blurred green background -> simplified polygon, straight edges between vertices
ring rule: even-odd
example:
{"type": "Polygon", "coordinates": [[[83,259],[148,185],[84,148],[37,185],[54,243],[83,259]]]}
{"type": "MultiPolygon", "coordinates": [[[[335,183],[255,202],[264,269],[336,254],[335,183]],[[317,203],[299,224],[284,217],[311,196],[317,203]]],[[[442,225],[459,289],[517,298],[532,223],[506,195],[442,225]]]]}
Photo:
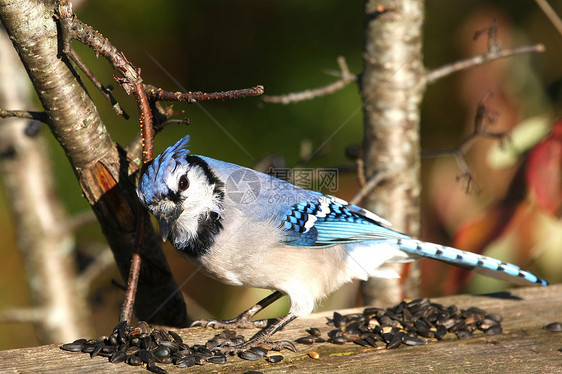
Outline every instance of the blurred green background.
{"type": "MultiPolygon", "coordinates": [[[[136,66],[141,68],[144,81],[171,91],[182,90],[213,92],[263,85],[268,95],[296,92],[328,84],[337,79],[324,72],[338,69],[336,58],[344,55],[352,73],[361,73],[362,66],[363,22],[364,2],[336,0],[312,1],[277,0],[273,1],[121,1],[97,0],[85,2],[75,10],[81,20],[102,32],[136,66]]],[[[422,109],[421,139],[423,150],[454,148],[471,132],[477,103],[488,93],[493,94],[487,103],[499,115],[493,131],[508,131],[524,119],[541,114],[556,118],[560,113],[560,85],[562,74],[562,38],[533,1],[428,1],[425,25],[424,63],[430,69],[486,51],[486,38],[473,40],[474,33],[488,26],[495,18],[499,24],[498,37],[504,49],[541,42],[547,47],[544,54],[513,57],[451,76],[430,86],[427,90],[422,109]]],[[[344,154],[348,146],[361,144],[363,131],[360,95],[357,86],[352,84],[336,94],[288,106],[261,103],[259,98],[204,103],[200,105],[174,104],[174,109],[184,109],[192,125],[168,126],[155,140],[157,154],[186,134],[190,134],[192,152],[252,167],[260,160],[274,153],[282,156],[290,168],[300,159],[301,142],[308,141],[316,149],[342,124],[346,123],[319,156],[305,166],[354,168],[355,162],[344,154]]],[[[504,195],[518,165],[502,170],[494,169],[485,156],[498,142],[480,138],[467,156],[480,192],[467,195],[456,176],[459,172],[452,158],[423,161],[423,239],[449,244],[463,223],[476,217],[504,195]]],[[[189,298],[188,309],[193,317],[201,317],[204,310],[217,317],[234,317],[268,292],[223,286],[198,274],[183,285],[193,269],[166,244],[166,251],[178,283],[189,298]]],[[[0,193],[0,230],[3,234],[0,269],[0,309],[29,305],[30,301],[20,255],[15,245],[14,228],[6,202],[0,193]]],[[[89,83],[88,88],[114,140],[125,145],[138,130],[136,104],[113,82],[111,66],[75,41],[75,48],[102,82],[116,87],[114,94],[131,117],[127,122],[118,116],[89,83]]],[[[111,284],[111,277],[122,282],[113,267],[95,282],[91,299],[97,335],[106,335],[117,322],[122,293],[111,284]]],[[[560,222],[537,212],[542,231],[554,236],[543,249],[527,249],[532,252],[521,265],[536,257],[529,267],[553,282],[560,281],[560,262],[552,264],[551,259],[561,258],[560,251],[551,253],[560,241],[560,222]],[[541,257],[548,259],[549,265],[541,264],[541,257]]],[[[89,210],[66,158],[51,134],[45,129],[42,134],[49,139],[60,192],[69,211],[74,214],[89,210]]],[[[31,324],[0,324],[0,350],[37,344],[31,324]]],[[[429,270],[423,280],[422,295],[434,297],[446,293],[447,267],[424,261],[421,268],[429,270]]],[[[83,260],[96,254],[105,242],[98,225],[93,224],[76,232],[83,260]]],[[[322,304],[321,308],[349,307],[360,301],[355,285],[349,285],[322,304]]],[[[341,171],[339,197],[351,199],[358,189],[355,173],[341,171]]],[[[522,256],[509,257],[509,243],[519,240],[507,234],[488,252],[513,262],[522,256]]],[[[481,281],[469,288],[471,292],[495,291],[504,285],[481,281]]],[[[267,316],[279,315],[288,307],[285,300],[267,316]]],[[[562,14],[562,1],[551,1],[556,10],[562,14]]],[[[536,246],[538,239],[533,236],[528,241],[536,246]]]]}

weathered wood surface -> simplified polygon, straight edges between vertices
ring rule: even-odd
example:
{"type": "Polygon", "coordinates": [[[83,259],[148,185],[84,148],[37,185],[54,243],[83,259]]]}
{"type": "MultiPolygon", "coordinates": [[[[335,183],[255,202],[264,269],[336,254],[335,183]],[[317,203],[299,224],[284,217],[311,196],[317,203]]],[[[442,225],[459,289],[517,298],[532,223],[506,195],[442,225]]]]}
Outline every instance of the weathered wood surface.
{"type": "MultiPolygon", "coordinates": [[[[499,297],[466,295],[431,299],[444,305],[454,304],[461,308],[476,306],[489,312],[502,313],[504,333],[500,335],[486,336],[480,333],[473,339],[459,340],[453,336],[439,342],[431,342],[424,346],[406,347],[390,350],[367,348],[350,343],[341,346],[325,343],[309,346],[297,344],[298,353],[283,351],[284,361],[273,365],[263,360],[251,362],[230,356],[226,365],[209,364],[181,369],[168,365],[160,365],[171,373],[242,373],[253,369],[265,373],[417,373],[424,372],[449,373],[562,373],[562,332],[548,332],[541,327],[555,321],[562,322],[562,284],[553,286],[516,289],[499,297]],[[321,358],[313,360],[306,353],[310,351],[317,351],[321,358]]],[[[148,373],[146,369],[120,364],[112,364],[104,357],[90,358],[88,354],[63,352],[57,344],[30,348],[0,351],[0,373],[59,373],[78,372],[82,373],[123,372],[148,373]]],[[[332,328],[325,325],[326,317],[332,313],[318,313],[289,324],[285,330],[277,334],[275,338],[293,340],[306,334],[305,329],[312,326],[321,328],[324,336],[332,328]]],[[[215,331],[192,327],[179,332],[190,345],[203,343],[214,336],[215,331]]],[[[253,334],[253,330],[242,330],[242,334],[247,337],[253,334]]],[[[363,308],[339,311],[345,313],[355,312],[363,308]]]]}

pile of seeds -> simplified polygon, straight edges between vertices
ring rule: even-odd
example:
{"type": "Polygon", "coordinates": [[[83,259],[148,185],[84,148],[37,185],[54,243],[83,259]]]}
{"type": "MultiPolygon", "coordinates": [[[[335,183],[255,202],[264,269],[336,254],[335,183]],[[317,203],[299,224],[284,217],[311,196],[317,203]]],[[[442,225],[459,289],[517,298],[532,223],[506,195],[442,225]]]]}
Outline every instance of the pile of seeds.
{"type": "MultiPolygon", "coordinates": [[[[244,337],[231,330],[225,330],[215,336],[203,345],[197,345],[190,346],[184,343],[181,337],[173,331],[168,331],[152,328],[145,321],[141,321],[135,326],[129,326],[125,321],[117,325],[110,336],[91,340],[81,339],[62,345],[61,349],[72,352],[78,352],[89,353],[91,357],[99,356],[108,357],[111,363],[125,363],[135,366],[144,365],[150,372],[159,373],[166,373],[167,371],[156,364],[173,364],[179,367],[190,367],[196,365],[205,365],[206,363],[223,364],[227,362],[227,356],[221,352],[221,348],[246,342],[244,337]]],[[[268,351],[259,347],[255,347],[239,354],[240,358],[253,361],[264,358],[271,363],[276,363],[282,360],[283,356],[276,354],[268,356],[268,351]]]]}
{"type": "MultiPolygon", "coordinates": [[[[427,340],[442,340],[447,333],[454,333],[461,339],[472,337],[478,329],[487,334],[497,334],[502,332],[501,324],[502,318],[499,314],[488,314],[484,311],[474,307],[461,311],[455,306],[446,307],[426,299],[420,299],[409,302],[404,301],[394,307],[386,309],[376,308],[367,308],[361,313],[342,315],[336,312],[327,324],[334,327],[328,334],[327,339],[322,338],[320,329],[313,327],[307,330],[308,335],[297,339],[296,343],[307,344],[329,342],[335,344],[350,342],[363,346],[392,349],[404,344],[412,346],[426,344],[427,340]]],[[[111,363],[125,363],[135,366],[143,365],[152,373],[166,373],[166,370],[156,364],[173,364],[179,367],[188,367],[210,363],[223,364],[227,362],[227,356],[220,351],[226,347],[244,343],[246,339],[234,331],[226,329],[205,343],[188,346],[176,332],[152,328],[143,320],[134,327],[124,322],[117,325],[111,335],[89,340],[81,339],[62,345],[61,349],[73,352],[89,353],[91,357],[99,356],[108,357],[111,363]]],[[[240,358],[253,361],[265,358],[266,362],[275,363],[283,361],[283,356],[277,353],[272,354],[263,348],[255,347],[238,354],[240,358]]]]}
{"type": "MultiPolygon", "coordinates": [[[[328,342],[335,344],[343,344],[347,342],[352,342],[359,345],[390,349],[397,348],[403,344],[412,346],[426,344],[427,339],[442,340],[447,333],[455,333],[459,339],[472,338],[476,331],[480,330],[489,335],[497,334],[502,332],[501,322],[503,318],[497,314],[489,314],[475,306],[465,310],[459,310],[455,305],[447,307],[437,303],[432,303],[428,298],[408,302],[404,301],[394,307],[385,309],[377,308],[367,308],[361,313],[344,315],[334,312],[333,318],[328,319],[328,325],[336,327],[328,333],[328,342]]],[[[321,335],[319,328],[310,328],[307,335],[296,340],[297,343],[310,344],[326,341],[321,335]]]]}

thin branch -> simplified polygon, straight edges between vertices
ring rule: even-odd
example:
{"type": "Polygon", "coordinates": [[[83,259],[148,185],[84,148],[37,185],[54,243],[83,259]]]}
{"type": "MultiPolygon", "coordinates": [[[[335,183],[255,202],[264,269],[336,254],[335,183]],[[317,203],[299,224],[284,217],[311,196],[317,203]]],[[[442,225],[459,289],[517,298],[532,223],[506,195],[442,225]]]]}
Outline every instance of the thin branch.
{"type": "Polygon", "coordinates": [[[425,151],[422,152],[422,158],[449,157],[453,155],[462,173],[457,177],[457,181],[463,179],[467,181],[466,192],[468,193],[473,185],[475,185],[473,176],[466,158],[466,154],[474,142],[479,137],[487,137],[502,140],[506,138],[506,133],[502,132],[489,132],[484,124],[485,122],[493,124],[497,117],[497,113],[488,109],[485,105],[485,101],[491,96],[487,94],[478,105],[474,120],[474,127],[473,131],[468,137],[464,139],[460,145],[453,149],[425,151]]]}
{"type": "Polygon", "coordinates": [[[264,92],[264,88],[260,85],[250,88],[211,93],[195,92],[171,92],[149,85],[145,85],[145,89],[148,97],[151,100],[164,101],[173,101],[193,103],[214,100],[235,99],[256,96],[262,95],[264,92]]]}
{"type": "Polygon", "coordinates": [[[43,308],[36,308],[32,307],[30,308],[11,308],[6,310],[0,311],[0,323],[37,323],[43,321],[47,316],[47,311],[43,308]]]}
{"type": "Polygon", "coordinates": [[[535,0],[543,12],[551,22],[558,32],[562,35],[562,21],[559,16],[558,16],[554,10],[546,0],[535,0]]]}
{"type": "Polygon", "coordinates": [[[476,56],[437,68],[426,73],[426,80],[427,84],[432,83],[439,79],[457,72],[463,70],[482,65],[486,63],[500,59],[522,54],[533,53],[541,53],[545,51],[544,45],[540,44],[530,46],[526,46],[518,48],[499,51],[476,56]]]}
{"type": "Polygon", "coordinates": [[[0,108],[0,118],[15,118],[30,119],[40,121],[44,123],[49,123],[49,118],[45,112],[30,111],[16,110],[5,110],[0,108]]]}
{"type": "Polygon", "coordinates": [[[68,54],[72,61],[76,63],[78,66],[90,80],[92,83],[102,94],[110,103],[118,115],[122,115],[125,119],[129,119],[129,115],[122,109],[120,105],[117,101],[113,96],[110,88],[105,86],[99,81],[80,57],[75,50],[71,49],[68,54]]]}
{"type": "Polygon", "coordinates": [[[135,299],[142,260],[141,252],[142,250],[143,240],[145,228],[148,218],[146,210],[139,204],[137,219],[136,233],[134,250],[132,257],[130,270],[124,299],[122,305],[120,316],[120,321],[125,321],[130,322],[132,318],[135,299]]]}
{"type": "Polygon", "coordinates": [[[262,100],[267,103],[284,104],[284,105],[312,99],[330,94],[342,89],[350,83],[357,82],[358,76],[354,74],[350,73],[344,58],[339,56],[338,61],[341,72],[341,79],[328,85],[318,88],[295,93],[291,93],[284,95],[275,96],[263,95],[262,100]]]}
{"type": "Polygon", "coordinates": [[[350,200],[350,204],[358,204],[378,186],[388,175],[386,172],[380,172],[376,174],[366,182],[355,196],[350,200]]]}

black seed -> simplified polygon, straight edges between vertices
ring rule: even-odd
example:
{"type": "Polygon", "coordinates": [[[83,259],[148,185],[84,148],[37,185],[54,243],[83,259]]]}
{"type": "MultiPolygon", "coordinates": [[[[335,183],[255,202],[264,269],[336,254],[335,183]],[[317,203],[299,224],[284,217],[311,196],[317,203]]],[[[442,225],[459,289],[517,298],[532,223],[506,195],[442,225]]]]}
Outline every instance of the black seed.
{"type": "Polygon", "coordinates": [[[82,348],[82,352],[86,353],[90,353],[93,352],[96,346],[96,343],[87,342],[82,348]]]}
{"type": "Polygon", "coordinates": [[[369,342],[368,344],[366,340],[359,338],[361,339],[357,339],[354,341],[353,342],[358,345],[363,346],[369,346],[369,342]]]}
{"type": "Polygon", "coordinates": [[[144,349],[142,349],[138,351],[137,355],[143,362],[148,363],[152,363],[154,362],[154,358],[153,354],[149,351],[144,349]]]}
{"type": "Polygon", "coordinates": [[[473,333],[466,331],[462,330],[458,332],[457,335],[459,339],[464,339],[471,338],[475,335],[473,333]]]}
{"type": "Polygon", "coordinates": [[[169,357],[170,357],[171,353],[170,349],[166,348],[168,347],[161,346],[159,347],[153,351],[153,355],[157,358],[159,359],[163,359],[169,357]]]}
{"type": "Polygon", "coordinates": [[[263,372],[251,370],[249,371],[247,371],[242,374],[263,374],[263,372]]]}
{"type": "Polygon", "coordinates": [[[125,362],[125,361],[127,358],[127,356],[125,352],[123,351],[115,351],[117,352],[113,353],[109,360],[110,362],[115,363],[120,363],[125,362]]]}
{"type": "Polygon", "coordinates": [[[333,329],[335,330],[331,330],[328,334],[329,337],[332,338],[339,337],[343,336],[343,331],[339,329],[333,329]]]}
{"type": "Polygon", "coordinates": [[[270,363],[277,363],[283,360],[284,357],[281,355],[271,355],[273,356],[268,356],[266,357],[266,361],[270,363]]]}
{"type": "Polygon", "coordinates": [[[548,331],[554,332],[558,332],[562,331],[562,324],[559,322],[553,322],[543,327],[548,331]]]}
{"type": "Polygon", "coordinates": [[[262,356],[260,357],[264,357],[266,356],[268,351],[260,347],[254,347],[249,350],[258,354],[262,356]]]}
{"type": "Polygon", "coordinates": [[[227,361],[227,357],[224,355],[217,355],[215,356],[214,356],[207,358],[207,362],[217,364],[225,364],[227,361]]]}
{"type": "Polygon", "coordinates": [[[141,358],[137,356],[129,356],[127,359],[127,363],[130,365],[134,366],[138,366],[142,364],[142,362],[143,362],[141,358]]]}
{"type": "Polygon", "coordinates": [[[309,328],[311,329],[306,330],[309,334],[313,336],[320,337],[321,335],[321,333],[319,329],[314,327],[309,328]]]}
{"type": "Polygon", "coordinates": [[[434,332],[435,337],[439,340],[442,340],[445,336],[447,334],[447,330],[444,325],[440,325],[438,326],[437,327],[437,331],[434,332]]]}
{"type": "Polygon", "coordinates": [[[158,343],[160,347],[164,347],[168,349],[173,353],[179,351],[180,346],[179,345],[178,343],[163,340],[156,343],[158,343]]]}
{"type": "Polygon", "coordinates": [[[485,330],[485,334],[489,335],[493,335],[502,333],[502,327],[499,325],[495,325],[485,330]]]}
{"type": "Polygon", "coordinates": [[[332,338],[329,341],[335,344],[341,345],[345,343],[346,341],[346,339],[344,337],[340,336],[332,338]]]}
{"type": "Polygon", "coordinates": [[[101,351],[104,353],[108,353],[112,354],[116,352],[118,348],[112,345],[106,345],[101,351]]]}
{"type": "Polygon", "coordinates": [[[315,340],[313,336],[307,336],[296,339],[295,342],[301,344],[305,344],[309,345],[314,343],[314,339],[315,340]]]}
{"type": "Polygon", "coordinates": [[[183,343],[183,340],[180,335],[173,331],[169,330],[168,332],[174,340],[176,343],[181,344],[183,343]]]}
{"type": "Polygon", "coordinates": [[[447,318],[442,324],[446,329],[450,329],[451,327],[455,325],[456,321],[455,319],[451,318],[447,318]]]}
{"type": "Polygon", "coordinates": [[[333,316],[334,326],[337,327],[343,327],[345,324],[345,320],[343,316],[339,313],[338,312],[334,312],[333,316]]]}
{"type": "Polygon", "coordinates": [[[101,341],[97,343],[94,348],[90,354],[91,359],[92,358],[98,355],[104,347],[105,346],[105,342],[103,341],[101,341]]]}
{"type": "Polygon", "coordinates": [[[242,337],[235,337],[231,339],[231,344],[234,345],[240,345],[244,343],[245,341],[246,340],[242,337]]]}
{"type": "Polygon", "coordinates": [[[494,321],[499,323],[503,321],[503,317],[499,314],[495,313],[490,313],[485,316],[486,319],[490,319],[494,321]]]}
{"type": "Polygon", "coordinates": [[[199,352],[195,353],[192,356],[196,365],[203,365],[205,364],[208,357],[199,352]]]}
{"type": "Polygon", "coordinates": [[[139,337],[140,341],[140,347],[143,349],[147,349],[147,350],[151,348],[151,344],[152,342],[151,337],[147,335],[148,336],[145,336],[139,337]]]}
{"type": "Polygon", "coordinates": [[[238,356],[243,359],[245,360],[254,361],[261,359],[263,356],[259,353],[255,352],[251,350],[240,352],[238,356]]]}
{"type": "Polygon", "coordinates": [[[379,346],[376,339],[372,336],[366,336],[364,339],[368,344],[374,347],[378,347],[379,346]]]}
{"type": "Polygon", "coordinates": [[[140,348],[137,346],[131,346],[133,347],[128,347],[126,350],[126,354],[129,355],[133,355],[140,351],[140,348]]]}
{"type": "Polygon", "coordinates": [[[394,335],[390,341],[387,346],[387,349],[394,349],[399,347],[402,342],[402,338],[403,339],[405,335],[403,332],[399,332],[395,334],[394,335]]]}
{"type": "Polygon", "coordinates": [[[383,333],[382,336],[383,340],[388,343],[390,343],[393,339],[395,334],[390,332],[388,333],[383,333]]]}
{"type": "Polygon", "coordinates": [[[177,366],[180,368],[184,368],[191,367],[195,365],[195,358],[192,356],[187,356],[175,362],[176,366],[177,366]]]}
{"type": "Polygon", "coordinates": [[[84,347],[84,343],[65,343],[67,344],[63,344],[60,348],[63,350],[71,352],[78,352],[82,351],[83,347],[84,347]]]}
{"type": "Polygon", "coordinates": [[[167,371],[164,369],[154,364],[148,364],[147,366],[147,370],[154,373],[161,374],[167,374],[167,371]]]}
{"type": "Polygon", "coordinates": [[[206,357],[210,357],[213,355],[212,351],[207,348],[204,346],[198,346],[195,350],[195,352],[199,354],[203,357],[208,358],[206,357]]]}

